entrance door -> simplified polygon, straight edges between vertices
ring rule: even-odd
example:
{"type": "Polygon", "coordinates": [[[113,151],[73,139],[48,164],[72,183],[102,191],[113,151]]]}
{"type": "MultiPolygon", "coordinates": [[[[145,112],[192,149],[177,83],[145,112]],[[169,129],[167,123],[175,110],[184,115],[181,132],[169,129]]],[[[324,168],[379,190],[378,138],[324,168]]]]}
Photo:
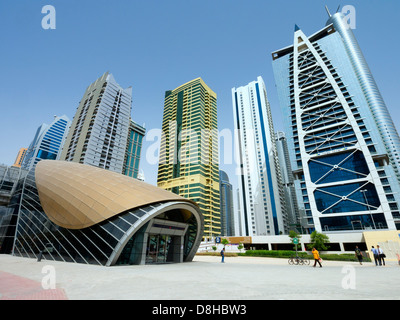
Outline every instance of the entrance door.
{"type": "Polygon", "coordinates": [[[164,263],[168,262],[168,254],[172,241],[172,237],[167,235],[155,234],[150,234],[148,237],[147,249],[146,254],[146,264],[159,263],[164,263]]]}

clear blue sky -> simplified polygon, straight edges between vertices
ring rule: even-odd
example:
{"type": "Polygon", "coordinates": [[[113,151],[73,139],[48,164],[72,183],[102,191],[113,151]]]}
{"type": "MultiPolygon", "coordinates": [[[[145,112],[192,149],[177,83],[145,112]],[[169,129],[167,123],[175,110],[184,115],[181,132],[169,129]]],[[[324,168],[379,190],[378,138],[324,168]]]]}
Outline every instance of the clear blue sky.
{"type": "MultiPolygon", "coordinates": [[[[372,71],[395,123],[399,129],[400,115],[398,94],[400,90],[400,77],[398,18],[400,11],[400,0],[374,0],[347,1],[319,0],[200,0],[79,0],[2,0],[0,4],[1,60],[0,95],[0,163],[12,164],[20,147],[28,147],[38,126],[43,123],[50,123],[55,115],[67,115],[72,120],[79,102],[87,86],[106,71],[110,71],[122,87],[133,86],[132,119],[141,124],[145,123],[148,130],[161,127],[164,96],[164,92],[200,76],[217,93],[219,130],[233,127],[231,88],[244,85],[262,76],[266,84],[274,118],[275,129],[282,129],[280,108],[278,104],[272,71],[271,52],[292,44],[295,22],[308,36],[324,27],[328,17],[324,7],[326,3],[333,13],[339,5],[353,5],[356,10],[356,28],[354,32],[372,71]],[[56,8],[56,30],[45,30],[41,28],[42,7],[49,4],[56,8]]],[[[144,171],[147,182],[155,184],[158,165],[147,164],[145,156],[150,142],[144,144],[141,167],[144,171]]],[[[236,179],[233,175],[234,165],[221,165],[236,186],[236,179]]]]}

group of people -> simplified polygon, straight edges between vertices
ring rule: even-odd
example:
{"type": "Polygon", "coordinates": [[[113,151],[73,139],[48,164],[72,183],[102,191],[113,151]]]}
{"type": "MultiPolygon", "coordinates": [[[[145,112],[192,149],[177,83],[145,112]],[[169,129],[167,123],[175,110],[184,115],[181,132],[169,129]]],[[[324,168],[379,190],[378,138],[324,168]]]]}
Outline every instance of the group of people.
{"type": "Polygon", "coordinates": [[[373,248],[375,247],[373,245],[371,251],[373,253],[376,266],[378,266],[378,262],[379,262],[379,266],[385,266],[385,261],[384,259],[386,256],[383,252],[381,248],[377,244],[377,248],[373,248]]]}
{"type": "MultiPolygon", "coordinates": [[[[376,266],[378,266],[378,262],[380,266],[385,266],[385,262],[384,258],[386,258],[386,256],[383,251],[378,244],[376,249],[373,245],[371,251],[373,254],[376,266]]],[[[317,262],[321,268],[322,266],[321,261],[322,261],[316,248],[312,248],[312,252],[314,259],[314,266],[312,267],[316,267],[317,262]]],[[[362,265],[363,259],[363,254],[361,250],[360,250],[358,246],[356,246],[355,250],[355,254],[358,259],[360,264],[362,265]]],[[[222,257],[222,261],[220,262],[224,263],[225,248],[223,248],[220,253],[222,257]]],[[[400,263],[400,257],[399,259],[399,265],[400,263]]]]}
{"type": "MultiPolygon", "coordinates": [[[[380,247],[378,244],[376,249],[373,245],[371,251],[374,257],[375,262],[376,266],[385,266],[385,262],[384,258],[386,258],[386,256],[383,251],[380,247]]],[[[355,249],[355,254],[358,259],[360,264],[362,264],[363,260],[363,255],[360,249],[359,249],[357,245],[355,249]]]]}

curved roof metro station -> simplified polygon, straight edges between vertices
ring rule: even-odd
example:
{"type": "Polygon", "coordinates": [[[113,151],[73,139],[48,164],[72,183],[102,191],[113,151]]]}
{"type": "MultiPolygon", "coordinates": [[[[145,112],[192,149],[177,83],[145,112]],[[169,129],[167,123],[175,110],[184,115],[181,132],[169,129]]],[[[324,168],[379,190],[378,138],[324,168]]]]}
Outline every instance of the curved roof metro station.
{"type": "Polygon", "coordinates": [[[14,225],[15,234],[12,242],[2,243],[15,255],[36,258],[40,256],[45,259],[110,266],[117,265],[183,262],[192,260],[200,244],[204,229],[204,219],[198,207],[193,201],[135,179],[113,172],[88,165],[71,162],[51,160],[42,160],[19,183],[10,204],[10,226],[14,225]]]}

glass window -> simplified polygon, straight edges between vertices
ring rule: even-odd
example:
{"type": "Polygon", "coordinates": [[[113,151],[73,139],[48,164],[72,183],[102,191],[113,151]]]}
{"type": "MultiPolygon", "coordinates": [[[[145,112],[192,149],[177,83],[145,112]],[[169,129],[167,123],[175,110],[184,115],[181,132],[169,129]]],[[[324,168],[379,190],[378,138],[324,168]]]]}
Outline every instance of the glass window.
{"type": "Polygon", "coordinates": [[[315,200],[319,211],[325,214],[330,213],[336,213],[360,211],[375,210],[380,204],[379,198],[374,185],[369,182],[366,186],[362,183],[352,183],[354,184],[341,185],[322,188],[317,189],[314,193],[315,200]]]}

